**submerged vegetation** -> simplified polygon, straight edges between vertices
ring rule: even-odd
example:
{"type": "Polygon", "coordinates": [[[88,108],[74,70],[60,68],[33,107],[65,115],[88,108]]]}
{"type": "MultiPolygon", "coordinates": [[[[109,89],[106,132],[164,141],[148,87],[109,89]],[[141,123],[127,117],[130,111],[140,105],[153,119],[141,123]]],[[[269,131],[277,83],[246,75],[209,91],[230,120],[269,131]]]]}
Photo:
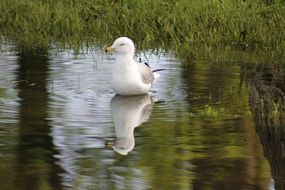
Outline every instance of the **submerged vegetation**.
{"type": "Polygon", "coordinates": [[[250,1],[234,0],[225,1],[221,0],[198,1],[194,0],[180,0],[176,1],[170,0],[161,1],[143,0],[134,1],[120,0],[116,1],[94,0],[1,0],[0,4],[0,34],[2,38],[2,44],[6,41],[12,42],[21,51],[33,52],[53,46],[76,49],[98,45],[110,44],[113,39],[119,36],[128,36],[134,39],[138,45],[139,49],[150,48],[158,48],[171,49],[181,53],[185,57],[189,56],[189,49],[194,47],[206,49],[225,48],[255,49],[255,48],[279,50],[285,47],[285,38],[283,34],[285,30],[285,3],[280,0],[254,0],[250,1]]]}

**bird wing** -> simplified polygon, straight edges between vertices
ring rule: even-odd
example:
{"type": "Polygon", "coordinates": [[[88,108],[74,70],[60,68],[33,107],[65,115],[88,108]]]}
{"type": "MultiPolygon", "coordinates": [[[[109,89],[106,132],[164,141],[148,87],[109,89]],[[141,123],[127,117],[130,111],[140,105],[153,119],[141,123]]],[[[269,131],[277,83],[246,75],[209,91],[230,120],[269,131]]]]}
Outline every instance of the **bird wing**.
{"type": "Polygon", "coordinates": [[[137,63],[138,67],[138,70],[141,75],[142,79],[143,82],[147,84],[152,83],[154,81],[154,77],[153,73],[150,68],[143,63],[137,63]]]}

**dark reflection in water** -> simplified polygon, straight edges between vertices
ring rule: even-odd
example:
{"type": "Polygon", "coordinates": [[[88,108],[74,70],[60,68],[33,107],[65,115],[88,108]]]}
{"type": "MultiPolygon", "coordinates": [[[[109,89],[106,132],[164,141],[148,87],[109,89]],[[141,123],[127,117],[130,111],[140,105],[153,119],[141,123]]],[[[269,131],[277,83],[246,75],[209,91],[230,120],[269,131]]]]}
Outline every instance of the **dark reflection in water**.
{"type": "Polygon", "coordinates": [[[249,88],[250,95],[249,97],[252,110],[256,127],[257,135],[258,133],[262,146],[263,146],[264,154],[269,163],[271,167],[272,176],[275,184],[275,188],[279,190],[285,189],[285,114],[285,70],[283,66],[277,65],[266,65],[251,70],[248,74],[249,88]]]}
{"type": "MultiPolygon", "coordinates": [[[[247,91],[240,84],[239,68],[234,66],[213,66],[205,64],[199,65],[190,65],[182,71],[182,79],[186,96],[185,106],[180,106],[177,108],[176,117],[173,121],[168,121],[159,120],[159,123],[152,123],[153,127],[149,125],[149,130],[144,132],[144,135],[151,144],[146,143],[142,148],[143,164],[152,164],[152,188],[157,189],[234,189],[238,190],[243,189],[268,189],[270,179],[266,175],[266,165],[262,157],[262,152],[253,129],[252,124],[247,115],[248,106],[247,91]],[[180,110],[182,114],[177,114],[180,110]]],[[[155,107],[152,117],[155,117],[157,108],[155,107]]],[[[169,100],[165,102],[169,105],[169,100]]]]}
{"type": "Polygon", "coordinates": [[[123,155],[127,155],[129,151],[130,151],[134,148],[135,144],[134,132],[134,128],[137,127],[148,120],[152,111],[153,106],[154,102],[154,98],[149,95],[133,96],[128,97],[116,95],[112,98],[110,107],[115,126],[116,138],[114,145],[112,146],[115,151],[123,155]]]}
{"type": "Polygon", "coordinates": [[[61,189],[60,167],[56,164],[57,160],[55,156],[57,153],[52,142],[52,137],[50,136],[51,128],[47,119],[48,113],[49,94],[47,91],[47,82],[49,70],[48,57],[39,55],[37,56],[19,57],[17,73],[18,79],[17,78],[18,83],[17,87],[19,91],[18,95],[20,99],[19,116],[19,130],[17,148],[17,156],[16,173],[17,175],[15,183],[17,184],[17,189],[23,189],[27,190],[42,189],[43,186],[53,189],[61,189]]]}

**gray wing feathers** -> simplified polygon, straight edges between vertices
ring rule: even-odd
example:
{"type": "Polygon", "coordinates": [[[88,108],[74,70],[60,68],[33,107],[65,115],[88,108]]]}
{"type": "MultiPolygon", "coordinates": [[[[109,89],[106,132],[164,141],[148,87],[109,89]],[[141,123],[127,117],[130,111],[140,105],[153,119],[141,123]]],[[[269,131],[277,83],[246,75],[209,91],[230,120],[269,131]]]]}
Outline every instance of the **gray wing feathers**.
{"type": "Polygon", "coordinates": [[[152,83],[154,80],[154,76],[150,68],[145,65],[146,64],[141,63],[137,63],[138,67],[138,70],[141,75],[142,79],[143,82],[147,84],[152,83]]]}

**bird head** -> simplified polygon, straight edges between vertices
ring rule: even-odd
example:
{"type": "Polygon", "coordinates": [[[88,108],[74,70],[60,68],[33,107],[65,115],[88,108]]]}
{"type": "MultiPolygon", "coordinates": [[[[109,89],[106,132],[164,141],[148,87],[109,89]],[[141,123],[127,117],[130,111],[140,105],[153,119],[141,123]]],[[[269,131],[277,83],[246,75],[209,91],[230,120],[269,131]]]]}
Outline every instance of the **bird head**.
{"type": "Polygon", "coordinates": [[[133,55],[135,50],[134,44],[132,40],[126,37],[121,37],[117,39],[116,39],[112,45],[113,46],[111,46],[107,48],[106,47],[106,52],[113,52],[119,54],[128,54],[133,55]]]}

